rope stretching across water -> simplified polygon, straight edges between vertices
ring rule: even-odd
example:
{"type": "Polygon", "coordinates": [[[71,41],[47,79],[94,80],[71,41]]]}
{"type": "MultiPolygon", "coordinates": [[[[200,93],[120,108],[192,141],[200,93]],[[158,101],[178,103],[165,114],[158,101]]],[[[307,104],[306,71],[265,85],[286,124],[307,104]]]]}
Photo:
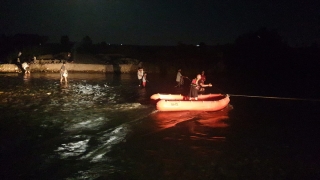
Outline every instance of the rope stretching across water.
{"type": "Polygon", "coordinates": [[[286,100],[290,100],[305,101],[320,101],[320,99],[314,99],[298,98],[284,97],[280,97],[264,96],[258,96],[248,95],[244,95],[230,94],[226,93],[220,89],[216,87],[213,87],[218,90],[224,94],[228,94],[230,96],[246,97],[253,98],[258,98],[273,99],[286,100]]]}
{"type": "Polygon", "coordinates": [[[307,101],[320,101],[320,99],[313,99],[297,98],[281,97],[264,96],[260,96],[244,95],[229,94],[227,94],[230,96],[236,96],[243,97],[258,98],[273,99],[277,99],[288,100],[292,100],[307,101]]]}

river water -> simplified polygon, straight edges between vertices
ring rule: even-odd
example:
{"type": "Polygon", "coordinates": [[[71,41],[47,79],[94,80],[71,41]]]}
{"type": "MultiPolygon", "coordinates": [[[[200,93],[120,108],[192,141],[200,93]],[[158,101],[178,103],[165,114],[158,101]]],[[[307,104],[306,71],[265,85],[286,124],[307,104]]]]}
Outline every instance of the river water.
{"type": "MultiPolygon", "coordinates": [[[[1,147],[0,151],[1,169],[0,179],[63,179],[67,180],[86,179],[214,179],[318,179],[320,175],[320,159],[318,143],[319,115],[319,101],[310,100],[310,93],[307,99],[256,98],[232,95],[230,104],[227,108],[217,112],[158,112],[149,98],[153,93],[188,93],[188,79],[183,88],[174,88],[176,77],[162,77],[158,74],[148,74],[149,82],[146,88],[138,87],[136,76],[131,74],[108,74],[70,73],[68,83],[59,83],[59,74],[33,73],[29,76],[14,73],[0,74],[0,104],[1,116],[0,127],[1,147]]],[[[282,96],[284,91],[274,91],[269,87],[271,94],[266,94],[266,88],[256,85],[260,89],[252,89],[252,84],[235,78],[217,77],[209,79],[215,87],[206,89],[207,93],[254,93],[258,95],[282,96]]]]}

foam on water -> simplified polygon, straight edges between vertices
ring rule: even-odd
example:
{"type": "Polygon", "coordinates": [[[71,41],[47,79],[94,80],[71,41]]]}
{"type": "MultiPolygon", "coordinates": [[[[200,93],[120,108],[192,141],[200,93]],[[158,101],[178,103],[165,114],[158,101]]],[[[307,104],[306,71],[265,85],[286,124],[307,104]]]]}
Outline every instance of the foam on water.
{"type": "Polygon", "coordinates": [[[65,130],[67,131],[84,130],[93,130],[97,129],[109,120],[104,117],[98,117],[96,118],[79,122],[78,123],[78,119],[74,120],[76,121],[75,124],[71,124],[72,122],[69,123],[65,125],[65,130]]]}
{"type": "Polygon", "coordinates": [[[74,142],[70,142],[66,144],[61,144],[61,146],[56,150],[55,151],[59,153],[60,157],[63,159],[70,157],[78,156],[82,154],[86,151],[88,145],[89,139],[85,139],[87,140],[83,140],[74,142]]]}
{"type": "Polygon", "coordinates": [[[117,144],[121,142],[125,141],[126,136],[130,130],[129,131],[129,126],[125,124],[118,127],[113,130],[108,130],[100,132],[96,135],[88,136],[84,136],[87,138],[83,140],[78,140],[80,136],[78,135],[72,136],[67,139],[69,142],[61,144],[55,151],[60,155],[61,159],[65,159],[71,157],[77,157],[80,159],[84,159],[88,160],[92,162],[107,161],[112,157],[107,157],[106,154],[111,151],[112,147],[117,144]],[[90,139],[95,141],[96,146],[92,146],[88,145],[90,139]]]}
{"type": "Polygon", "coordinates": [[[126,137],[130,130],[128,125],[122,125],[119,127],[110,132],[103,132],[106,134],[104,134],[98,139],[102,144],[102,145],[92,151],[86,156],[83,158],[89,158],[91,162],[107,161],[112,157],[107,157],[106,154],[111,151],[112,147],[117,144],[121,142],[125,141],[126,137]]]}

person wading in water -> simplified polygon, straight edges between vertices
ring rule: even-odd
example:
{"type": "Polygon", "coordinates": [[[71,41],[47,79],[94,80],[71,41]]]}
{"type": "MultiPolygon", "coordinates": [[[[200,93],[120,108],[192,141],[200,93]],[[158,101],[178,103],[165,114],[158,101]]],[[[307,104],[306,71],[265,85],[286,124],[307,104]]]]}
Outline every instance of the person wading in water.
{"type": "Polygon", "coordinates": [[[142,78],[144,74],[143,68],[139,67],[137,72],[137,76],[139,81],[139,86],[143,85],[142,84],[142,78]]]}
{"type": "Polygon", "coordinates": [[[65,82],[67,82],[67,78],[68,74],[67,70],[65,66],[65,62],[63,62],[63,64],[60,69],[60,82],[64,81],[63,80],[63,78],[65,82]]]}

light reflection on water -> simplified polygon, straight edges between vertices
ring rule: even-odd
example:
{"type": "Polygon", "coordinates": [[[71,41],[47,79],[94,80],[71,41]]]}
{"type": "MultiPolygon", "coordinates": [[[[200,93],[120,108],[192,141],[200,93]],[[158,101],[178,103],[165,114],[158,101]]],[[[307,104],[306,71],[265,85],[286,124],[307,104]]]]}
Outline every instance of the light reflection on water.
{"type": "Polygon", "coordinates": [[[151,115],[151,116],[155,121],[158,127],[161,129],[169,128],[174,126],[182,122],[194,119],[196,121],[204,125],[204,126],[213,127],[225,127],[228,125],[223,121],[227,119],[228,119],[228,111],[232,109],[232,105],[220,111],[214,112],[199,112],[189,111],[169,112],[162,112],[160,111],[151,115]]]}
{"type": "MultiPolygon", "coordinates": [[[[223,138],[223,133],[212,133],[213,129],[227,127],[228,112],[231,108],[218,112],[159,112],[155,110],[155,105],[149,102],[149,97],[154,93],[158,92],[157,86],[142,88],[137,87],[135,75],[126,74],[122,75],[105,74],[69,73],[69,83],[59,83],[59,74],[34,73],[29,76],[0,74],[1,82],[6,82],[0,84],[0,106],[9,111],[21,110],[21,115],[14,116],[9,113],[5,114],[8,120],[18,119],[28,126],[33,126],[34,132],[21,135],[31,139],[41,139],[33,146],[42,147],[43,151],[37,152],[43,157],[40,161],[45,163],[45,172],[57,163],[61,165],[61,169],[56,169],[56,173],[66,173],[60,176],[78,179],[92,178],[123,171],[123,166],[115,166],[123,154],[117,154],[114,149],[117,145],[143,137],[161,133],[174,128],[182,127],[187,130],[191,139],[209,140],[223,138]],[[75,161],[73,165],[82,164],[80,169],[70,169],[70,174],[62,170],[69,167],[62,165],[67,161],[75,161]],[[47,137],[43,132],[55,134],[47,137]]],[[[19,170],[21,174],[27,177],[29,173],[34,174],[39,167],[34,165],[29,171],[19,170]]],[[[35,151],[32,146],[33,140],[29,151],[35,151]]],[[[45,173],[36,178],[46,177],[45,173]]]]}
{"type": "MultiPolygon", "coordinates": [[[[144,89],[137,86],[136,75],[84,74],[70,78],[68,84],[60,84],[56,74],[49,75],[43,74],[32,74],[26,84],[22,76],[0,76],[0,106],[4,120],[0,121],[1,154],[5,154],[1,160],[0,169],[13,177],[8,179],[165,179],[319,179],[319,148],[315,146],[319,139],[318,127],[319,111],[319,102],[304,102],[230,97],[233,106],[218,112],[174,112],[166,113],[157,111],[148,98],[155,93],[186,93],[189,87],[175,88],[175,76],[163,78],[152,74],[148,75],[150,81],[144,89]]],[[[215,78],[220,83],[214,83],[217,88],[207,88],[207,93],[222,93],[210,91],[220,89],[236,92],[240,89],[252,89],[253,84],[241,79],[232,80],[215,78]]],[[[262,83],[254,83],[254,87],[267,87],[262,83]]],[[[284,92],[287,87],[277,87],[284,92]]],[[[257,94],[261,93],[258,88],[257,94]]]]}
{"type": "MultiPolygon", "coordinates": [[[[319,112],[319,102],[291,101],[237,97],[231,97],[231,105],[222,111],[214,112],[158,112],[149,98],[153,93],[165,93],[186,94],[189,87],[175,88],[175,76],[163,78],[158,75],[148,74],[149,82],[146,88],[138,88],[136,74],[126,74],[118,75],[108,74],[70,73],[68,84],[59,82],[59,74],[33,73],[27,78],[22,74],[0,74],[0,108],[1,112],[0,129],[0,179],[166,179],[319,179],[319,150],[317,146],[319,139],[318,126],[319,112]]],[[[236,91],[250,89],[254,86],[245,80],[214,77],[220,84],[214,83],[217,88],[207,88],[207,93],[222,93],[212,91],[220,89],[236,91]]],[[[277,87],[283,93],[287,87],[277,87]]],[[[262,83],[253,85],[259,87],[262,83]]],[[[257,94],[261,93],[258,88],[257,94]]]]}

